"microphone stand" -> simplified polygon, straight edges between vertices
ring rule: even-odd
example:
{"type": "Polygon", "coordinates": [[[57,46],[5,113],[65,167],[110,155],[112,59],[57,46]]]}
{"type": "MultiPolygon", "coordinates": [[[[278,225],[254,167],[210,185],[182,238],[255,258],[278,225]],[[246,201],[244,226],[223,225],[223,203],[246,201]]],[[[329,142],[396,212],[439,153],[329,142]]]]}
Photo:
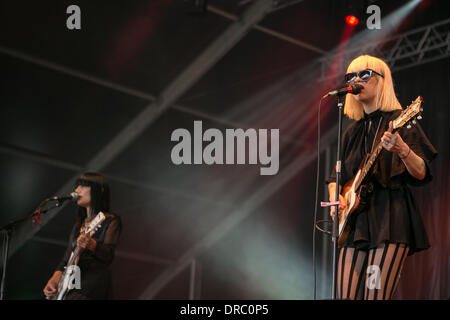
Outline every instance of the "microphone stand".
{"type": "MultiPolygon", "coordinates": [[[[0,287],[0,300],[5,300],[5,293],[6,273],[8,261],[9,247],[10,241],[14,230],[16,226],[25,221],[30,219],[34,219],[39,213],[39,209],[41,209],[47,202],[51,200],[56,200],[52,198],[48,198],[43,201],[33,213],[24,217],[11,222],[4,226],[0,228],[0,232],[4,234],[2,250],[2,256],[3,260],[2,269],[2,275],[0,287]]],[[[45,213],[60,206],[64,200],[60,200],[56,199],[57,201],[55,206],[49,208],[44,210],[40,210],[40,214],[45,213]]]]}
{"type": "MultiPolygon", "coordinates": [[[[338,95],[338,132],[336,164],[336,183],[335,202],[339,201],[340,188],[341,172],[341,166],[342,162],[341,157],[341,145],[342,123],[344,100],[345,95],[338,95]]],[[[335,213],[333,221],[332,239],[333,245],[333,265],[332,300],[337,299],[337,275],[338,253],[339,222],[339,204],[335,204],[335,213]]]]}

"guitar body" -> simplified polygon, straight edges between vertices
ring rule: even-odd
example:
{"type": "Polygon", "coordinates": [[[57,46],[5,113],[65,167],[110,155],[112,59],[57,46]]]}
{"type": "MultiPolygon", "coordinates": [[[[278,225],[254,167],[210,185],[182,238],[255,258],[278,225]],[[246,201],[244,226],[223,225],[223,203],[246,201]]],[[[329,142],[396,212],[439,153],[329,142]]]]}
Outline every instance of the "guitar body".
{"type": "Polygon", "coordinates": [[[362,161],[358,170],[355,176],[343,186],[342,194],[346,202],[346,208],[339,216],[339,230],[338,245],[340,248],[347,238],[350,232],[354,219],[359,212],[363,211],[366,207],[368,198],[370,194],[373,190],[371,185],[358,185],[357,181],[361,178],[362,172],[367,159],[371,156],[367,155],[362,161]]]}
{"type": "MultiPolygon", "coordinates": [[[[58,285],[58,290],[55,301],[56,300],[64,300],[66,296],[70,289],[69,286],[74,276],[75,272],[77,272],[77,262],[72,265],[70,265],[66,266],[64,271],[61,277],[61,279],[58,285]]],[[[69,260],[69,261],[73,259],[74,257],[74,252],[72,252],[71,256],[69,260]]]]}
{"type": "Polygon", "coordinates": [[[361,168],[352,180],[351,180],[344,185],[342,193],[346,203],[346,208],[343,212],[339,214],[339,228],[338,247],[341,247],[347,238],[350,232],[351,228],[351,222],[353,221],[353,217],[359,209],[360,195],[356,187],[355,183],[357,179],[361,173],[361,168]]]}

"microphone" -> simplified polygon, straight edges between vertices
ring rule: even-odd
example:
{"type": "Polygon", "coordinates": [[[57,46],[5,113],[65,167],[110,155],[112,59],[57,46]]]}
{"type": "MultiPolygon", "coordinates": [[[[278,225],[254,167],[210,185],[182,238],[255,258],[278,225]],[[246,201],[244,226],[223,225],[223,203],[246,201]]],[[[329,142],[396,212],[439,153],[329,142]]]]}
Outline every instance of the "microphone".
{"type": "Polygon", "coordinates": [[[358,84],[354,84],[354,85],[342,88],[337,90],[331,91],[322,97],[324,98],[329,96],[333,96],[337,95],[340,96],[345,95],[348,93],[357,94],[361,92],[361,91],[364,87],[362,85],[358,84]]]}
{"type": "Polygon", "coordinates": [[[79,197],[79,195],[75,192],[73,192],[66,196],[57,197],[57,196],[50,198],[52,200],[63,201],[70,200],[74,201],[78,199],[79,197]]]}

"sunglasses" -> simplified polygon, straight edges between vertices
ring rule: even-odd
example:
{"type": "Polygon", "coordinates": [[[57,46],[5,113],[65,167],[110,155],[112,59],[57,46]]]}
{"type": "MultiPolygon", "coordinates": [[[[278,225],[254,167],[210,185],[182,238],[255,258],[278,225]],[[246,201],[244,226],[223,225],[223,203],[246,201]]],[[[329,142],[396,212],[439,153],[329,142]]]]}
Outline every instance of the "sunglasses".
{"type": "Polygon", "coordinates": [[[362,81],[366,82],[372,77],[373,73],[374,73],[378,75],[383,78],[385,77],[381,74],[371,69],[364,69],[366,70],[361,70],[363,71],[349,73],[344,76],[345,81],[347,84],[355,80],[358,76],[361,80],[362,81]]]}

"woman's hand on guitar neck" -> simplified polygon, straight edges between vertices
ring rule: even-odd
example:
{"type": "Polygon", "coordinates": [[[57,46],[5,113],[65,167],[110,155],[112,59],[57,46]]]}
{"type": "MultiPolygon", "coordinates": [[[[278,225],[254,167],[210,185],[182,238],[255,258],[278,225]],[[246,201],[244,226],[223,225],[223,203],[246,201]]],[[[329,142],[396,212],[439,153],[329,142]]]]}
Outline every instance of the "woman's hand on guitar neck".
{"type": "MultiPolygon", "coordinates": [[[[329,193],[329,201],[334,203],[335,199],[336,187],[336,183],[329,183],[328,187],[329,193]]],[[[340,193],[339,196],[339,213],[340,215],[344,209],[345,211],[346,207],[346,202],[344,198],[340,193]]],[[[334,221],[335,210],[335,206],[331,206],[330,209],[330,215],[333,219],[334,221]]]]}
{"type": "Polygon", "coordinates": [[[77,241],[77,245],[82,248],[84,249],[87,248],[92,251],[94,251],[96,247],[96,241],[90,237],[91,236],[81,234],[78,238],[77,241]]]}
{"type": "MultiPolygon", "coordinates": [[[[386,130],[381,138],[381,140],[383,148],[390,152],[397,153],[399,154],[401,158],[406,154],[409,152],[409,148],[407,144],[403,141],[402,137],[400,136],[398,132],[392,133],[386,130]]],[[[389,123],[389,130],[393,131],[391,130],[393,125],[391,120],[389,123]]]]}

